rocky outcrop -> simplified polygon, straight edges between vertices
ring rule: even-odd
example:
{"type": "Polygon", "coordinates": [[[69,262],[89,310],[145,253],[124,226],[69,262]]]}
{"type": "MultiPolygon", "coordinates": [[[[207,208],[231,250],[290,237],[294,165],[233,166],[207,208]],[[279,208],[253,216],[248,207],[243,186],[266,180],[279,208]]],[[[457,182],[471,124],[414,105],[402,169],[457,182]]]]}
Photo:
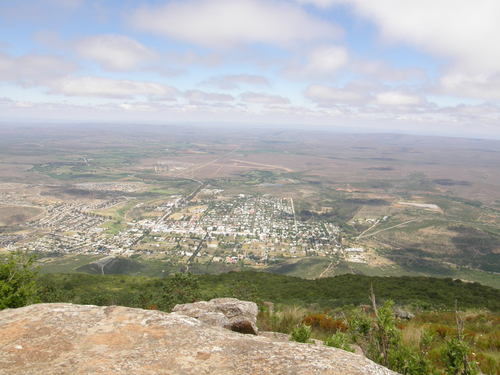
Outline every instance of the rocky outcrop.
{"type": "Polygon", "coordinates": [[[415,316],[414,314],[399,307],[395,307],[393,310],[394,314],[395,317],[399,319],[409,320],[414,318],[415,316]]]}
{"type": "Polygon", "coordinates": [[[177,313],[166,314],[162,312],[113,306],[103,307],[66,304],[39,304],[17,309],[0,310],[0,374],[18,375],[87,374],[181,375],[196,374],[284,374],[389,375],[395,373],[360,356],[337,349],[314,345],[275,341],[271,338],[242,334],[208,325],[196,319],[177,313]]]}
{"type": "Polygon", "coordinates": [[[248,334],[257,334],[258,330],[256,325],[258,310],[257,305],[253,302],[243,301],[233,298],[218,298],[207,301],[203,301],[192,303],[176,305],[172,311],[181,314],[192,317],[211,325],[229,329],[238,332],[248,334]]]}

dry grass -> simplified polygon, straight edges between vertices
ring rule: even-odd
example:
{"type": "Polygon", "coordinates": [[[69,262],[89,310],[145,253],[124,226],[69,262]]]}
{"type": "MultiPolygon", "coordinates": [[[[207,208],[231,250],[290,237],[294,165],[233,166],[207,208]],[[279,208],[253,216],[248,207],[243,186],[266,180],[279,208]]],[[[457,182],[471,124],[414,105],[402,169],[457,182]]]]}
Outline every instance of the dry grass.
{"type": "Polygon", "coordinates": [[[259,329],[266,331],[271,331],[285,333],[290,333],[292,329],[301,324],[303,319],[309,312],[307,309],[299,306],[286,306],[278,311],[263,311],[259,313],[258,322],[259,329]]]}
{"type": "Polygon", "coordinates": [[[410,346],[419,347],[424,329],[424,326],[415,324],[415,323],[410,322],[412,323],[407,324],[402,331],[402,339],[404,344],[410,346]]]}

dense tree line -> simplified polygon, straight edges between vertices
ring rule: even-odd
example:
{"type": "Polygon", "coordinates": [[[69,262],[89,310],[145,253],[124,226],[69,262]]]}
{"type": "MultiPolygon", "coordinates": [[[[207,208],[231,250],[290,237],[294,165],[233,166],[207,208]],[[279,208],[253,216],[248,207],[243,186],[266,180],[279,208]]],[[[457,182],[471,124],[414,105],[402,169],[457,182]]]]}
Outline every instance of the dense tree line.
{"type": "Polygon", "coordinates": [[[367,290],[372,284],[378,298],[383,301],[390,299],[401,305],[412,306],[418,309],[452,309],[457,301],[462,308],[486,308],[492,311],[500,311],[500,290],[475,283],[468,283],[457,280],[422,277],[371,277],[359,275],[346,275],[314,280],[308,280],[287,276],[255,272],[231,272],[218,275],[189,275],[181,274],[161,279],[135,276],[117,275],[61,274],[50,274],[40,275],[38,279],[39,297],[42,301],[49,302],[61,301],[102,305],[114,304],[145,308],[154,305],[166,311],[173,303],[166,300],[185,301],[198,298],[205,299],[230,296],[259,302],[268,301],[281,304],[307,306],[314,305],[324,308],[332,308],[367,303],[367,290]]]}

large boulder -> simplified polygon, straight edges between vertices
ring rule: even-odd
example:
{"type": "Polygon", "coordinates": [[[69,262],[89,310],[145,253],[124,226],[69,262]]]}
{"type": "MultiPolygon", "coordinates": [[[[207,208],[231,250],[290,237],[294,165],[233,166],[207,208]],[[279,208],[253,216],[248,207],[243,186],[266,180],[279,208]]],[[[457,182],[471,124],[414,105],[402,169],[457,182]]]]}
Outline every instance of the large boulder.
{"type": "Polygon", "coordinates": [[[176,305],[172,311],[195,318],[209,324],[233,330],[240,333],[257,334],[258,330],[256,324],[258,309],[257,305],[253,302],[243,301],[233,298],[218,298],[207,301],[203,301],[192,303],[176,305]]]}
{"type": "Polygon", "coordinates": [[[17,309],[0,310],[0,374],[5,375],[105,374],[161,375],[237,374],[366,375],[390,375],[395,373],[360,356],[337,349],[323,346],[275,341],[265,337],[241,334],[205,324],[199,320],[176,313],[167,314],[162,312],[113,306],[106,307],[65,304],[39,304],[17,309]]]}

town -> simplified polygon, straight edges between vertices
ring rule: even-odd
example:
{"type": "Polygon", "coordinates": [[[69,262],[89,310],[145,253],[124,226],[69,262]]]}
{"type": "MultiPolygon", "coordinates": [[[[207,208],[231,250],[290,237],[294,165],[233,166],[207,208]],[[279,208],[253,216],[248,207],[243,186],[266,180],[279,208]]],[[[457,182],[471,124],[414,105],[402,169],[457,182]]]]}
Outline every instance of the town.
{"type": "MultiPolygon", "coordinates": [[[[322,220],[299,220],[296,215],[293,198],[252,193],[225,194],[224,190],[211,187],[201,183],[194,192],[184,195],[170,195],[164,199],[153,201],[135,200],[126,196],[103,199],[79,199],[64,202],[58,201],[44,207],[43,213],[34,217],[27,225],[33,231],[3,239],[2,246],[10,250],[25,250],[45,254],[85,254],[129,256],[135,254],[156,256],[163,254],[188,264],[195,260],[201,262],[243,263],[251,265],[263,265],[280,258],[351,256],[342,247],[341,230],[336,224],[322,220]],[[117,219],[116,212],[121,212],[124,216],[117,219]],[[141,212],[137,215],[124,215],[131,212],[141,212]]],[[[126,192],[130,187],[124,184],[116,188],[126,192]]],[[[89,188],[99,189],[98,185],[89,188]]],[[[110,189],[107,185],[100,187],[110,189]]]]}

